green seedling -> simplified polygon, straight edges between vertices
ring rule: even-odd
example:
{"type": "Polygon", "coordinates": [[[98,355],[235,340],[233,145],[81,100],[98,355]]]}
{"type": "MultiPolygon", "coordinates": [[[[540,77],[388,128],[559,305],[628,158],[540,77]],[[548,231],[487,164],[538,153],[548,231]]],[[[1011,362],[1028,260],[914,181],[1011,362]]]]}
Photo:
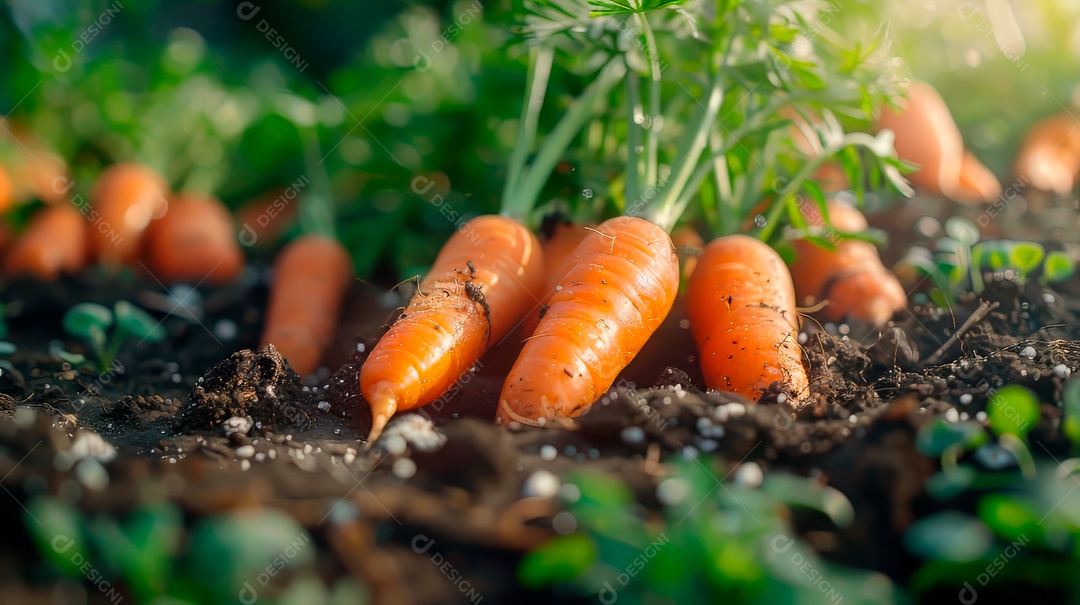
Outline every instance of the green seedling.
{"type": "MultiPolygon", "coordinates": [[[[97,370],[103,373],[107,372],[115,360],[124,342],[130,339],[137,339],[141,342],[162,342],[167,334],[160,324],[144,311],[125,301],[118,301],[112,310],[96,303],[83,303],[73,306],[63,317],[63,327],[69,335],[83,339],[88,343],[97,361],[97,370]]],[[[73,356],[71,360],[77,360],[82,356],[73,356]]]]}
{"type": "Polygon", "coordinates": [[[1040,414],[1038,398],[1031,390],[1019,385],[1008,385],[997,391],[990,399],[987,405],[987,412],[991,429],[999,436],[1011,435],[1019,439],[1023,439],[1039,420],[1040,414]]]}
{"type": "Polygon", "coordinates": [[[1063,434],[1070,439],[1075,446],[1080,447],[1080,378],[1074,378],[1064,384],[1062,398],[1064,414],[1062,428],[1063,434]]]}

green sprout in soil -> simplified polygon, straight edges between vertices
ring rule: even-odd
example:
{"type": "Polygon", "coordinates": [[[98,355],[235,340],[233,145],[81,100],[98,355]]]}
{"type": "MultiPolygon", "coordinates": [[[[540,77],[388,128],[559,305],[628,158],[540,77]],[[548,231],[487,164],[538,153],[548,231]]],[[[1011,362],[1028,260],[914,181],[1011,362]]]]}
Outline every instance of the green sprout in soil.
{"type": "Polygon", "coordinates": [[[519,580],[528,587],[555,585],[580,595],[594,595],[607,604],[617,597],[620,603],[700,602],[702,595],[710,595],[710,602],[841,602],[892,602],[893,586],[879,574],[857,571],[822,560],[798,536],[789,523],[794,509],[819,517],[825,525],[842,529],[853,521],[852,505],[840,492],[812,480],[779,473],[767,475],[762,482],[718,479],[726,474],[705,460],[679,460],[670,465],[671,472],[657,485],[657,497],[664,506],[660,514],[647,515],[626,486],[611,476],[582,472],[572,474],[561,492],[574,531],[554,538],[524,556],[519,568],[519,580]]]}
{"type": "MultiPolygon", "coordinates": [[[[166,334],[164,328],[146,312],[126,301],[118,301],[112,310],[95,303],[80,303],[69,309],[63,318],[63,328],[69,335],[85,340],[97,361],[97,370],[105,374],[111,368],[123,344],[130,339],[138,339],[140,343],[145,342],[157,343],[164,341],[166,334]]],[[[86,360],[80,356],[72,356],[67,360],[77,364],[86,360]]]]}

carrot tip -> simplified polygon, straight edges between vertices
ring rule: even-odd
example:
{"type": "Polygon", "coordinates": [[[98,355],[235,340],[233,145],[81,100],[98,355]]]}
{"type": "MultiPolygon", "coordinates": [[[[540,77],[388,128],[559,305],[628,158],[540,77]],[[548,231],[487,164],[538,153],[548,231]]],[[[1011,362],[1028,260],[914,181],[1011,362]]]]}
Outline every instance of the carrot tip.
{"type": "Polygon", "coordinates": [[[375,388],[375,395],[369,402],[372,412],[372,427],[369,433],[367,443],[369,448],[376,442],[381,435],[389,420],[397,412],[397,401],[389,389],[385,388],[375,388]]]}

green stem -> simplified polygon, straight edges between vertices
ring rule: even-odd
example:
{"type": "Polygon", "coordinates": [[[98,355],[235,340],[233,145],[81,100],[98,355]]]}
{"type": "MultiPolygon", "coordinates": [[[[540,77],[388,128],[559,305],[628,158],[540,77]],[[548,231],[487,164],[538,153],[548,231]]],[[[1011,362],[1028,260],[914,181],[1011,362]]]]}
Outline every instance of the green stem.
{"type": "Polygon", "coordinates": [[[321,163],[321,150],[316,127],[302,128],[298,127],[301,135],[304,151],[305,167],[311,183],[309,191],[302,198],[298,210],[298,219],[302,232],[306,234],[315,234],[337,239],[334,221],[335,212],[333,206],[332,190],[325,163],[321,163]]]}
{"type": "Polygon", "coordinates": [[[646,14],[641,12],[636,13],[645,41],[645,53],[650,65],[650,76],[649,101],[644,118],[648,122],[648,126],[645,130],[646,142],[646,159],[645,188],[654,187],[658,184],[658,164],[659,132],[657,122],[661,114],[661,71],[656,40],[646,14]]]}
{"type": "Polygon", "coordinates": [[[519,120],[517,137],[510,158],[507,177],[503,193],[503,202],[504,206],[508,203],[524,174],[527,157],[535,142],[538,121],[545,97],[553,60],[554,51],[552,47],[541,45],[530,49],[529,63],[526,84],[525,96],[519,120]]]}
{"type": "Polygon", "coordinates": [[[99,369],[102,374],[106,373],[112,365],[118,354],[121,346],[124,340],[127,335],[125,331],[118,326],[114,331],[107,347],[105,347],[98,351],[99,361],[99,369]]]}
{"type": "Polygon", "coordinates": [[[644,216],[662,228],[669,231],[673,227],[679,216],[675,211],[677,203],[697,166],[708,140],[710,132],[715,126],[716,117],[723,99],[723,93],[720,76],[718,72],[713,79],[706,105],[699,109],[698,118],[693,128],[688,133],[689,139],[679,146],[679,150],[685,150],[672,176],[663,187],[663,193],[656,204],[644,216]]]}
{"type": "Polygon", "coordinates": [[[605,97],[623,76],[625,66],[621,60],[611,59],[601,70],[598,76],[564,114],[555,127],[541,145],[523,180],[510,197],[504,200],[502,214],[525,223],[550,174],[566,149],[577,135],[593,113],[597,104],[597,100],[605,97]]]}
{"type": "Polygon", "coordinates": [[[641,184],[640,163],[641,126],[635,119],[640,112],[640,98],[639,83],[637,74],[628,68],[626,76],[626,103],[628,112],[627,129],[627,149],[626,188],[624,201],[628,204],[640,198],[642,188],[641,184]]]}
{"type": "Polygon", "coordinates": [[[1007,433],[999,436],[999,444],[1006,449],[1012,452],[1017,459],[1022,473],[1025,479],[1030,480],[1034,478],[1037,472],[1034,460],[1029,450],[1022,439],[1012,434],[1007,433]]]}

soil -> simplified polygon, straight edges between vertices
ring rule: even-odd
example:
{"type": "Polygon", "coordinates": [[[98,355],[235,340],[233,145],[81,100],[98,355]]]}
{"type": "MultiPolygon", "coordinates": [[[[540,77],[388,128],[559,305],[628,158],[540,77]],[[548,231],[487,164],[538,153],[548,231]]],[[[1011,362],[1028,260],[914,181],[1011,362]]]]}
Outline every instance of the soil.
{"type": "MultiPolygon", "coordinates": [[[[780,470],[819,478],[844,493],[854,506],[855,522],[843,531],[796,519],[797,529],[826,559],[882,572],[903,586],[921,564],[900,542],[913,521],[945,506],[927,495],[926,482],[939,465],[915,451],[915,433],[940,414],[975,419],[996,387],[1019,383],[1035,390],[1043,401],[1061,401],[1062,366],[1080,369],[1080,300],[1075,279],[1061,293],[1032,283],[991,281],[981,297],[967,296],[951,312],[916,306],[885,327],[804,323],[804,348],[816,401],[797,415],[776,402],[755,405],[735,395],[703,391],[681,304],[610,393],[579,418],[574,428],[497,428],[491,423],[501,380],[513,358],[513,336],[490,352],[447,398],[398,423],[370,450],[362,440],[370,425],[368,410],[358,392],[357,369],[402,299],[358,282],[349,298],[339,337],[323,371],[303,382],[273,348],[255,351],[266,294],[266,268],[254,265],[237,284],[188,296],[134,276],[89,271],[51,284],[23,281],[7,285],[0,297],[9,310],[15,372],[0,373],[0,488],[0,515],[9,520],[8,538],[0,546],[0,603],[53,603],[58,592],[81,593],[88,603],[108,602],[103,593],[46,572],[23,522],[23,506],[37,493],[64,494],[86,512],[121,515],[153,493],[182,507],[186,524],[226,511],[262,506],[282,509],[310,531],[319,552],[319,575],[329,583],[348,574],[362,578],[377,603],[470,603],[460,577],[487,603],[575,601],[563,591],[524,591],[514,580],[521,554],[555,535],[556,500],[529,493],[525,481],[539,470],[562,476],[574,469],[590,468],[616,476],[631,487],[641,505],[656,509],[656,464],[672,455],[718,457],[728,468],[755,462],[767,473],[780,470]],[[163,344],[129,343],[105,374],[74,368],[55,354],[59,347],[85,354],[79,343],[63,336],[60,319],[69,306],[85,300],[109,304],[121,298],[154,307],[170,337],[163,344]],[[90,429],[118,451],[108,466],[107,487],[96,489],[55,461],[90,429]],[[456,582],[414,545],[418,537],[435,539],[435,551],[460,574],[456,582]],[[985,315],[955,338],[957,330],[976,311],[985,315]],[[640,427],[644,438],[627,441],[625,428],[640,427]]],[[[1035,449],[1063,459],[1070,448],[1059,432],[1061,408],[1044,403],[1041,422],[1030,434],[1035,449]]],[[[948,505],[969,512],[975,503],[960,499],[948,505]]],[[[1031,586],[1024,596],[1060,597],[1031,586]]]]}

